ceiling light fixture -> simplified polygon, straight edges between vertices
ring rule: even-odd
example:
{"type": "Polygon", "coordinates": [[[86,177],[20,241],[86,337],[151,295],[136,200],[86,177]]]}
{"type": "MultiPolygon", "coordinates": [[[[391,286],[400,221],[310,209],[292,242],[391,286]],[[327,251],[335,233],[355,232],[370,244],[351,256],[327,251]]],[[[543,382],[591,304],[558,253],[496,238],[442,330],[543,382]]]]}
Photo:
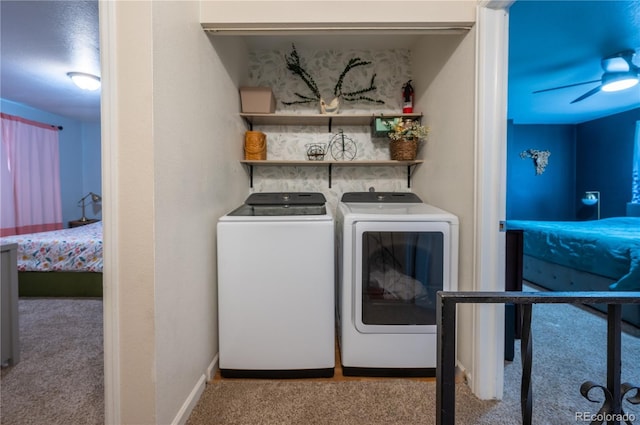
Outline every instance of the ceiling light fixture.
{"type": "Polygon", "coordinates": [[[99,89],[101,85],[100,78],[94,75],[85,73],[77,72],[69,72],[67,74],[76,85],[80,88],[84,90],[94,91],[99,89]]]}
{"type": "Polygon", "coordinates": [[[612,92],[624,90],[632,87],[638,84],[639,80],[639,77],[637,73],[633,71],[624,72],[606,73],[603,75],[601,90],[607,92],[612,92]]]}

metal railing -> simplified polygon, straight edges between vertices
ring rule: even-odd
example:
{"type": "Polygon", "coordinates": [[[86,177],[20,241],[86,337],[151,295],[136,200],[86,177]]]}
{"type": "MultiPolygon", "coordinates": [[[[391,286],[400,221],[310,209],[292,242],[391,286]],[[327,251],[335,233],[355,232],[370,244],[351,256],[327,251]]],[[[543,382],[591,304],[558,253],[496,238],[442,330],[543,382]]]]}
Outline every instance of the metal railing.
{"type": "MultiPolygon", "coordinates": [[[[436,379],[436,425],[455,425],[455,380],[456,358],[456,312],[458,304],[521,304],[522,314],[521,351],[522,363],[521,404],[523,425],[532,425],[532,388],[531,384],[532,350],[531,324],[533,304],[607,304],[607,382],[605,387],[586,380],[580,387],[581,394],[591,402],[589,392],[594,388],[601,388],[605,396],[605,400],[596,417],[605,418],[608,425],[619,425],[625,416],[621,406],[624,395],[631,394],[625,399],[634,404],[640,404],[640,387],[627,383],[621,383],[621,313],[623,304],[640,304],[639,292],[455,292],[439,291],[437,297],[437,312],[438,345],[436,379]]],[[[606,423],[594,421],[590,424],[606,423]]]]}

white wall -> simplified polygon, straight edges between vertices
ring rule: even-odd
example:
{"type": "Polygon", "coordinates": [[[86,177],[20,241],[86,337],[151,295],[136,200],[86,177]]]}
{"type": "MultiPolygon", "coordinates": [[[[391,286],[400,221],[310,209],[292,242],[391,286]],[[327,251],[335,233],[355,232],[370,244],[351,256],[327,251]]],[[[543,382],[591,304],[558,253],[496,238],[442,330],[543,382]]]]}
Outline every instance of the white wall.
{"type": "Polygon", "coordinates": [[[199,25],[197,2],[153,2],[153,111],[155,198],[155,248],[156,402],[157,424],[172,423],[188,394],[198,385],[202,391],[206,379],[205,372],[217,353],[216,228],[217,218],[242,202],[248,191],[247,175],[238,162],[241,152],[240,145],[245,128],[238,115],[238,91],[236,82],[246,68],[246,52],[238,40],[224,39],[212,44],[199,25]]]}
{"type": "MultiPolygon", "coordinates": [[[[457,215],[459,219],[459,289],[467,291],[474,290],[473,264],[474,246],[474,153],[475,139],[474,135],[475,47],[475,28],[467,34],[459,36],[425,36],[413,48],[412,64],[415,87],[424,88],[415,94],[418,109],[425,111],[425,120],[431,125],[431,131],[423,153],[425,162],[415,172],[413,182],[414,190],[426,202],[436,205],[457,215]]],[[[472,329],[470,325],[473,321],[469,305],[460,306],[458,326],[458,353],[460,361],[466,369],[472,368],[471,353],[472,329]]]]}
{"type": "Polygon", "coordinates": [[[246,55],[228,56],[242,51],[242,46],[213,45],[200,27],[197,2],[110,2],[101,16],[110,17],[102,28],[105,32],[104,114],[105,188],[113,200],[105,211],[105,336],[107,421],[126,424],[170,423],[184,420],[204,385],[206,374],[217,354],[215,219],[243,201],[248,191],[248,177],[238,162],[241,150],[234,148],[234,141],[241,140],[244,128],[238,117],[238,96],[235,84],[245,66],[232,60],[246,55]]]}

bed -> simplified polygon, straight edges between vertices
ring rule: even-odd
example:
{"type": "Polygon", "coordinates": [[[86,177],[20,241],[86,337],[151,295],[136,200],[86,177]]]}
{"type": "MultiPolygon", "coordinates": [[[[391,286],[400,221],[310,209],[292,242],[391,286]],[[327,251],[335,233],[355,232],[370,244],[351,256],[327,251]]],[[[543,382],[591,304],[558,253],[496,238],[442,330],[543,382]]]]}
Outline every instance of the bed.
{"type": "Polygon", "coordinates": [[[77,297],[102,297],[102,270],[103,266],[102,231],[102,221],[87,225],[54,231],[11,236],[0,238],[0,244],[16,243],[18,247],[18,270],[19,296],[36,296],[45,297],[54,296],[77,297]]]}
{"type": "MultiPolygon", "coordinates": [[[[570,222],[564,221],[543,221],[509,220],[507,224],[508,229],[523,229],[523,279],[550,290],[561,291],[638,291],[640,297],[640,217],[613,217],[599,220],[570,222]]],[[[622,319],[640,328],[640,305],[624,305],[622,319]]],[[[606,311],[606,306],[596,305],[597,310],[606,311]]]]}

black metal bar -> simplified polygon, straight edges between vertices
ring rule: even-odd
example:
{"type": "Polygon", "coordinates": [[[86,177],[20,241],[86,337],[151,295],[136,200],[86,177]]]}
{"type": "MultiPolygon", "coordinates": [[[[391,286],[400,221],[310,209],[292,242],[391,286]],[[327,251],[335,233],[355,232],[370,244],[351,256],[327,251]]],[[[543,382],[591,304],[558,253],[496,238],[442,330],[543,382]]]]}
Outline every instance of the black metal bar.
{"type": "MultiPolygon", "coordinates": [[[[505,236],[505,249],[506,253],[505,276],[505,291],[522,291],[523,259],[523,230],[519,229],[507,229],[505,236]]],[[[521,339],[521,326],[522,314],[520,305],[514,305],[515,315],[513,323],[509,323],[508,326],[513,326],[514,330],[514,339],[521,339]]]]}
{"type": "Polygon", "coordinates": [[[329,163],[328,168],[328,187],[331,188],[332,186],[332,165],[333,164],[329,163]]]}
{"type": "Polygon", "coordinates": [[[409,164],[407,167],[407,180],[408,188],[411,188],[411,167],[409,164]]]}
{"type": "Polygon", "coordinates": [[[250,184],[250,188],[253,188],[253,165],[251,164],[249,164],[249,168],[250,184]]]}
{"type": "MultiPolygon", "coordinates": [[[[589,381],[581,385],[580,392],[591,401],[588,395],[589,390],[594,387],[602,388],[613,403],[609,406],[603,406],[602,411],[608,410],[614,420],[607,424],[619,424],[619,419],[622,415],[622,396],[636,387],[627,383],[620,385],[621,361],[621,313],[623,304],[640,304],[640,298],[637,292],[517,292],[514,291],[496,292],[469,291],[465,292],[439,291],[437,295],[436,312],[438,343],[436,377],[436,425],[455,425],[455,372],[456,314],[457,304],[464,303],[481,304],[485,303],[498,304],[514,303],[522,305],[523,315],[522,331],[523,379],[521,390],[521,398],[523,425],[530,425],[532,418],[532,395],[530,374],[532,359],[531,326],[532,304],[608,304],[607,331],[607,389],[589,381]]],[[[632,399],[634,403],[640,403],[640,389],[632,399]]]]}
{"type": "Polygon", "coordinates": [[[521,347],[522,372],[521,391],[521,412],[523,425],[532,425],[532,403],[533,405],[531,376],[532,364],[532,356],[533,352],[532,345],[533,343],[531,333],[532,309],[532,304],[525,304],[521,306],[522,314],[521,347]]]}
{"type": "Polygon", "coordinates": [[[528,304],[546,303],[557,304],[640,304],[640,298],[637,292],[609,292],[605,291],[545,292],[483,291],[465,291],[461,292],[447,291],[440,291],[439,294],[443,299],[449,299],[457,304],[464,303],[505,303],[528,304]]]}
{"type": "Polygon", "coordinates": [[[437,356],[436,379],[437,384],[436,391],[436,423],[443,425],[455,425],[455,377],[456,357],[455,353],[456,329],[456,303],[446,302],[445,299],[440,298],[437,303],[436,308],[436,315],[438,334],[438,347],[437,356]]]}
{"type": "Polygon", "coordinates": [[[329,117],[328,126],[329,133],[333,132],[332,131],[332,117],[329,117]]]}
{"type": "Polygon", "coordinates": [[[608,423],[610,425],[617,425],[621,422],[617,419],[621,418],[622,409],[621,378],[621,315],[622,305],[608,305],[607,320],[607,387],[612,397],[610,408],[611,408],[612,418],[608,423]]]}

